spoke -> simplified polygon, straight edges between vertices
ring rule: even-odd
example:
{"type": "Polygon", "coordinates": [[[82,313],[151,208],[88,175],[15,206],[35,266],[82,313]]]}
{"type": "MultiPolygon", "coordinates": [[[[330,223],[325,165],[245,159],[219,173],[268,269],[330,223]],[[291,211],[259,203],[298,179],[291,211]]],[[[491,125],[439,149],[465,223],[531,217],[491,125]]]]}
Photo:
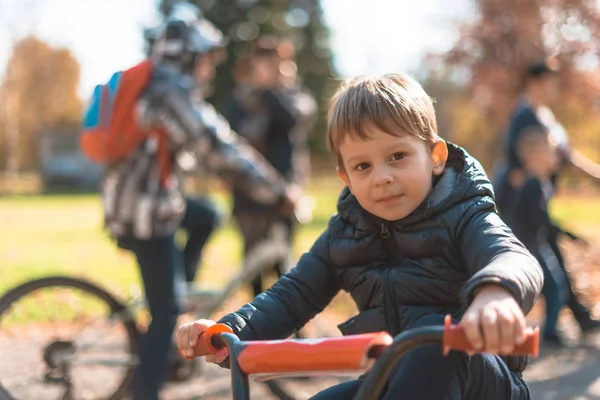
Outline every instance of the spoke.
{"type": "Polygon", "coordinates": [[[121,360],[109,359],[94,359],[92,358],[84,360],[73,359],[71,362],[72,365],[95,365],[99,366],[120,367],[130,367],[138,365],[139,361],[137,357],[131,357],[128,359],[121,360]]]}

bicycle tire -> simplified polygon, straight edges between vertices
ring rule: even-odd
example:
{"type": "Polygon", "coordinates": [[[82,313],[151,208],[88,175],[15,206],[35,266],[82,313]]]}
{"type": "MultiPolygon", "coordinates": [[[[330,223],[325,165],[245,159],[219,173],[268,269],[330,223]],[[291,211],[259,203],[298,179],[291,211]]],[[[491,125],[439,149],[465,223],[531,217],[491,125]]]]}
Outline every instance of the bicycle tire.
{"type": "MultiPolygon", "coordinates": [[[[53,276],[28,281],[17,286],[5,293],[0,299],[0,319],[13,303],[30,293],[36,290],[53,287],[64,287],[77,289],[92,295],[109,306],[111,314],[126,313],[126,307],[111,294],[97,285],[83,279],[64,276],[53,276]]],[[[137,355],[139,335],[137,327],[133,318],[121,318],[121,321],[126,328],[129,348],[129,352],[133,355],[137,355]]],[[[131,366],[126,371],[120,384],[114,393],[113,392],[107,400],[117,400],[121,399],[128,394],[132,384],[135,367],[131,366]]],[[[0,400],[15,400],[3,386],[0,381],[0,400]]]]}

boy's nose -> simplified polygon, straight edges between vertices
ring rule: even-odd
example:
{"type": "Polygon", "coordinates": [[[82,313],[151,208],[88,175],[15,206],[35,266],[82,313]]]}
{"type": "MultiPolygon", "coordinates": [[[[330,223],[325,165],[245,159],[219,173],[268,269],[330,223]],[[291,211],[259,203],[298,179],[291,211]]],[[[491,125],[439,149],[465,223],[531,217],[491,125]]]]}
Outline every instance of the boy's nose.
{"type": "Polygon", "coordinates": [[[376,175],[374,182],[375,186],[382,186],[386,185],[391,184],[394,180],[392,175],[386,172],[382,171],[382,172],[376,175]]]}

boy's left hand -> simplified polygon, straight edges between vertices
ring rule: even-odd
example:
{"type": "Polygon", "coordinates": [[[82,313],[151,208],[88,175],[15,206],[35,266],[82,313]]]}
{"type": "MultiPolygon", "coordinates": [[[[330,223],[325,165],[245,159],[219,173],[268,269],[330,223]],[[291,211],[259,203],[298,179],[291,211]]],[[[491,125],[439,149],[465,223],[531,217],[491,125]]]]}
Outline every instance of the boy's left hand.
{"type": "Polygon", "coordinates": [[[525,333],[526,323],[524,314],[513,296],[506,290],[499,285],[491,284],[481,287],[459,323],[471,343],[478,351],[496,354],[511,354],[515,345],[522,344],[525,340],[525,333]]]}

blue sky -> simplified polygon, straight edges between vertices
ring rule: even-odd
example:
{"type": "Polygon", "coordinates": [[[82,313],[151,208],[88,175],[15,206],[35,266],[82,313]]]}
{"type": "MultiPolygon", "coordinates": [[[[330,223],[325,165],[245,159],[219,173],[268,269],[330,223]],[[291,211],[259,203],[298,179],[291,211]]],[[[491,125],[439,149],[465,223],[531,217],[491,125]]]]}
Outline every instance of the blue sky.
{"type": "MultiPolygon", "coordinates": [[[[104,81],[116,70],[125,68],[143,58],[143,41],[140,29],[157,21],[158,16],[154,6],[157,0],[0,0],[0,74],[9,58],[11,42],[31,32],[53,45],[68,47],[82,65],[82,74],[79,92],[82,97],[86,97],[96,83],[104,81]]],[[[337,68],[343,76],[394,71],[409,71],[417,69],[422,56],[428,51],[442,51],[448,48],[456,38],[455,23],[469,18],[472,14],[472,0],[344,0],[321,0],[326,20],[332,30],[332,44],[337,68]]]]}

